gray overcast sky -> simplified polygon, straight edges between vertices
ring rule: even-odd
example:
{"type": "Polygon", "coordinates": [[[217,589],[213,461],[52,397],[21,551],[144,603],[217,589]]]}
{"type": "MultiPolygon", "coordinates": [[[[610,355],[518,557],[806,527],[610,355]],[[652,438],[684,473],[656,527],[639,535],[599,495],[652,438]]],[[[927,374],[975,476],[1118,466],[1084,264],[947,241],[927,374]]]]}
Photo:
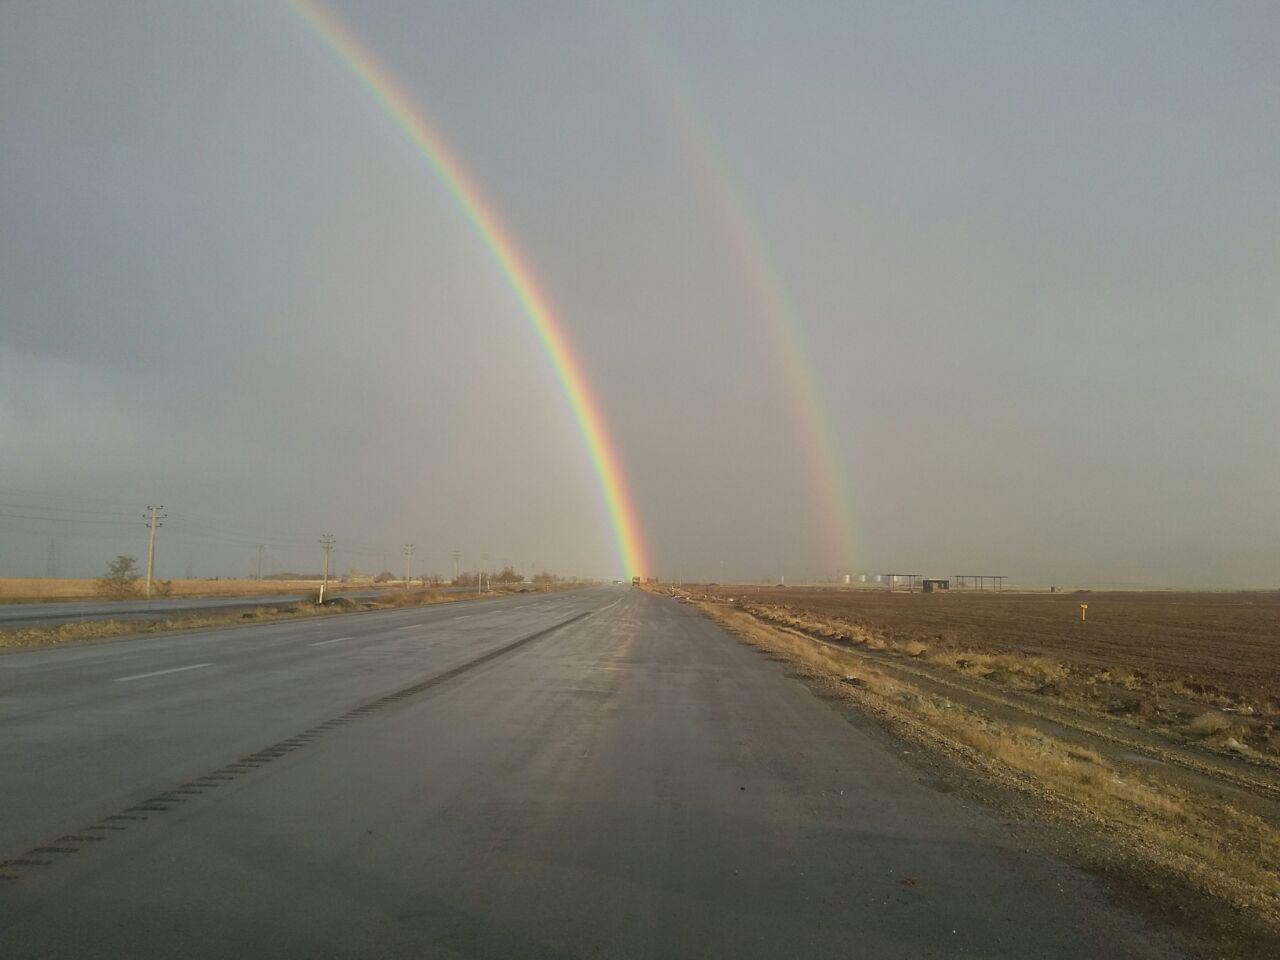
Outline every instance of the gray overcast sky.
{"type": "MultiPolygon", "coordinates": [[[[833,426],[856,522],[859,569],[996,572],[1039,583],[1280,584],[1280,6],[1273,4],[1059,4],[653,3],[627,10],[593,3],[386,2],[331,4],[430,114],[515,233],[572,332],[616,436],[659,574],[803,577],[844,572],[824,548],[824,509],[809,501],[802,441],[776,350],[672,110],[647,71],[666,61],[701,130],[720,146],[795,308],[796,328],[833,426]]],[[[0,575],[41,574],[53,537],[64,575],[96,573],[110,555],[143,550],[142,506],[165,503],[161,575],[247,573],[258,541],[276,567],[316,569],[319,532],[337,534],[340,566],[374,569],[411,539],[428,570],[447,571],[449,550],[574,573],[621,575],[590,463],[552,372],[515,300],[456,205],[358,83],[284,3],[8,2],[0,19],[0,575]]]]}

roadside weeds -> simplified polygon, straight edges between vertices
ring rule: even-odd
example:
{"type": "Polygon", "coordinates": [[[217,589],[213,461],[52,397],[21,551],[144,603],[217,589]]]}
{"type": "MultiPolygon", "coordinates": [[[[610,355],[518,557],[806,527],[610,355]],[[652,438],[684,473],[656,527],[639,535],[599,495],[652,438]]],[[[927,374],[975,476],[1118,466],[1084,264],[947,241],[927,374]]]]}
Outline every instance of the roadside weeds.
{"type": "MultiPolygon", "coordinates": [[[[374,600],[355,601],[339,597],[322,605],[308,601],[256,608],[248,611],[235,610],[179,615],[152,620],[142,619],[101,619],[0,632],[0,650],[45,647],[86,640],[169,632],[174,631],[299,619],[485,599],[514,594],[522,591],[502,589],[479,593],[454,594],[432,589],[387,591],[374,600]]],[[[524,592],[551,592],[561,587],[533,587],[524,592]]]]}
{"type": "MultiPolygon", "coordinates": [[[[883,669],[859,646],[837,647],[808,635],[804,628],[831,629],[818,621],[788,626],[763,620],[758,612],[721,603],[700,602],[698,607],[744,641],[805,668],[801,673],[880,721],[894,733],[959,763],[969,776],[1007,791],[1013,812],[1084,832],[1092,839],[1090,865],[1141,891],[1148,903],[1212,942],[1213,948],[1253,956],[1261,945],[1280,945],[1280,829],[1224,801],[1220,796],[1172,783],[1154,768],[1149,771],[1116,764],[1086,743],[1065,741],[1032,726],[1001,719],[883,669]]],[[[884,650],[885,641],[864,631],[860,644],[867,651],[884,650]]],[[[1197,724],[1203,736],[1221,735],[1222,723],[1213,718],[1197,724]]],[[[897,652],[911,658],[924,658],[928,652],[922,643],[919,650],[904,648],[897,652]]],[[[1051,676],[1053,662],[1028,666],[1051,676]]]]}
{"type": "Polygon", "coordinates": [[[1233,692],[1196,674],[1156,674],[1133,663],[1133,650],[1126,651],[1130,662],[1119,660],[1102,666],[1022,651],[995,652],[973,647],[937,636],[936,641],[903,638],[902,630],[825,615],[800,607],[740,600],[735,605],[760,619],[821,639],[883,653],[934,668],[953,677],[958,675],[1013,693],[1034,695],[1044,703],[1058,704],[1112,723],[1121,720],[1130,726],[1180,741],[1182,746],[1266,769],[1274,777],[1280,774],[1280,696],[1233,692]]]}

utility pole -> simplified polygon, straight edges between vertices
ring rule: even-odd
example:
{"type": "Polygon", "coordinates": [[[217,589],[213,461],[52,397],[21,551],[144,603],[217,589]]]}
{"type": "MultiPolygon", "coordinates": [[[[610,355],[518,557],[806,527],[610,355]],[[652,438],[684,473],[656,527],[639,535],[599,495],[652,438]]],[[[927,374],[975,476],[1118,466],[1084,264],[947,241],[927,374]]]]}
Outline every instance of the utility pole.
{"type": "Polygon", "coordinates": [[[331,553],[334,547],[335,537],[331,534],[323,534],[320,539],[320,543],[324,552],[324,562],[322,584],[319,596],[319,603],[323,604],[326,589],[330,566],[330,559],[331,553]]]}
{"type": "Polygon", "coordinates": [[[149,532],[147,562],[145,586],[145,595],[147,599],[151,598],[154,564],[154,551],[156,531],[158,527],[162,525],[161,521],[166,515],[158,513],[163,509],[162,505],[156,506],[148,505],[149,516],[148,520],[149,532]]]}
{"type": "Polygon", "coordinates": [[[256,579],[261,581],[263,577],[263,553],[265,545],[259,544],[257,547],[257,556],[256,579]]]}
{"type": "Polygon", "coordinates": [[[411,561],[415,548],[413,543],[406,543],[403,547],[403,551],[405,558],[405,590],[409,588],[411,561]]]}
{"type": "Polygon", "coordinates": [[[453,564],[453,581],[455,586],[459,577],[459,564],[461,555],[460,551],[455,549],[451,553],[451,557],[453,564]]]}

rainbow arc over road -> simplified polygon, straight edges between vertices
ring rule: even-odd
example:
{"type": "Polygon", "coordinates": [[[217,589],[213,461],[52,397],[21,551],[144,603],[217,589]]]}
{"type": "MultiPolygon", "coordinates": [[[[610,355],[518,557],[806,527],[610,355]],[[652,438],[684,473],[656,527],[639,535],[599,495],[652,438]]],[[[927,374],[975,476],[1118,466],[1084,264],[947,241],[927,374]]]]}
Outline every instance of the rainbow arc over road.
{"type": "Polygon", "coordinates": [[[464,166],[423,112],[341,20],[313,0],[289,0],[291,6],[358,80],[396,125],[452,196],[486,246],[516,296],[554,368],[591,457],[614,532],[620,560],[627,576],[643,575],[651,570],[636,512],[604,414],[564,326],[515,241],[464,166]]]}
{"type": "Polygon", "coordinates": [[[812,363],[804,350],[800,322],[744,190],[707,122],[692,103],[679,68],[650,24],[634,6],[616,3],[604,5],[640,68],[668,122],[682,140],[704,194],[717,221],[747,297],[770,337],[770,354],[782,379],[797,434],[815,527],[826,561],[842,573],[857,570],[861,559],[852,492],[840,454],[840,448],[812,363]]]}

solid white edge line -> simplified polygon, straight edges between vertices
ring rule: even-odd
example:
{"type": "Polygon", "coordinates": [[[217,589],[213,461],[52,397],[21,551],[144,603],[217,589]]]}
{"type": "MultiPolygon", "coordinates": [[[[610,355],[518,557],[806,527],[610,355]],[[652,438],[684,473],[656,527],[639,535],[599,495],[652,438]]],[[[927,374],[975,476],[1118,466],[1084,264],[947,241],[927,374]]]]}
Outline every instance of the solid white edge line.
{"type": "Polygon", "coordinates": [[[210,662],[156,671],[137,675],[115,678],[113,682],[125,682],[192,670],[214,665],[210,662]]]}
{"type": "Polygon", "coordinates": [[[404,629],[412,629],[424,627],[426,625],[423,623],[417,623],[419,624],[414,624],[402,626],[396,629],[406,630],[404,629]]]}

